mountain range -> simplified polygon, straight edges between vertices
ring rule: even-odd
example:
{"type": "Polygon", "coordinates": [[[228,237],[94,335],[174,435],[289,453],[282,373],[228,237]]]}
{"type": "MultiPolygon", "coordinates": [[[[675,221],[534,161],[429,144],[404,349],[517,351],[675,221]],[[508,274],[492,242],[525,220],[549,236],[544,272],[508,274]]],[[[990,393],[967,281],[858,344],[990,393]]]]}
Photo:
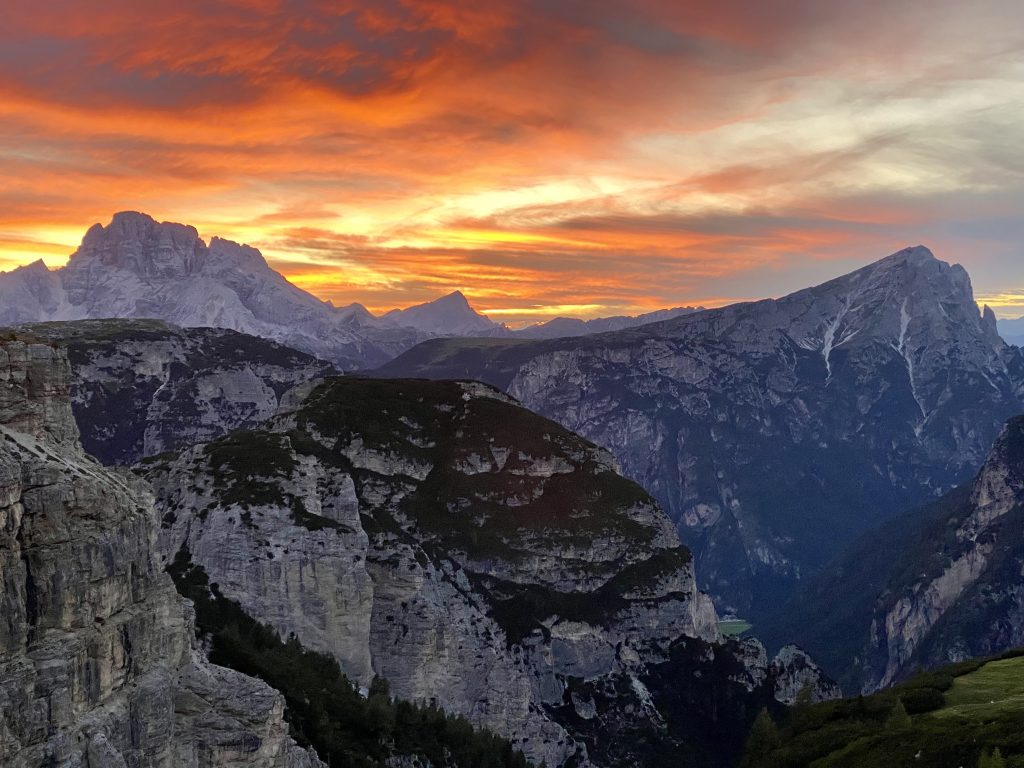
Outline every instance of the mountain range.
{"type": "Polygon", "coordinates": [[[182,327],[217,327],[263,337],[325,359],[343,371],[376,367],[423,340],[435,337],[464,336],[549,338],[629,327],[697,310],[693,307],[664,310],[634,317],[620,316],[586,321],[560,317],[516,332],[479,314],[458,290],[436,300],[375,316],[359,303],[336,307],[293,285],[268,265],[259,250],[214,236],[207,245],[192,226],[157,221],[142,212],[116,213],[108,226],[93,225],[65,266],[51,271],[41,260],[0,275],[0,326],[53,321],[117,318],[157,319],[182,327]]]}
{"type": "Polygon", "coordinates": [[[523,338],[544,339],[571,337],[626,329],[670,319],[676,317],[702,311],[704,307],[677,307],[669,309],[663,309],[635,316],[615,316],[586,320],[568,317],[557,317],[545,322],[532,325],[512,332],[515,336],[523,338]]]}
{"type": "Polygon", "coordinates": [[[91,229],[65,268],[50,271],[40,261],[0,278],[0,367],[0,565],[6,621],[0,631],[0,762],[24,768],[44,764],[113,768],[146,764],[320,768],[321,762],[394,768],[671,765],[717,768],[735,765],[748,727],[755,723],[742,765],[872,765],[889,753],[943,765],[939,740],[961,760],[976,761],[981,737],[1017,756],[1013,680],[982,702],[971,691],[1022,669],[1013,649],[1024,644],[1024,548],[1018,543],[1024,499],[1024,351],[1009,343],[1015,326],[976,304],[967,272],[918,245],[791,296],[715,309],[688,308],[588,321],[560,318],[515,332],[475,312],[461,293],[376,317],[357,304],[337,309],[290,284],[253,249],[133,212],[91,229]],[[718,614],[748,617],[756,625],[740,639],[725,635],[746,625],[718,614]],[[863,697],[841,702],[829,674],[863,697]]]}
{"type": "Polygon", "coordinates": [[[112,318],[144,318],[161,320],[183,327],[218,327],[267,338],[327,360],[341,369],[352,370],[380,364],[421,341],[436,335],[499,332],[505,329],[475,312],[459,292],[436,301],[375,317],[359,304],[338,308],[296,287],[269,266],[257,249],[215,237],[207,245],[193,227],[167,222],[160,223],[143,213],[125,212],[116,214],[108,226],[93,225],[65,267],[50,271],[41,260],[0,275],[0,326],[36,322],[112,318]]]}
{"type": "Polygon", "coordinates": [[[624,331],[548,341],[447,339],[424,342],[381,368],[384,375],[479,379],[499,387],[524,403],[614,452],[625,472],[659,499],[695,553],[703,583],[723,611],[759,617],[779,609],[800,583],[861,533],[964,482],[980,466],[1005,419],[1024,411],[1024,361],[1019,350],[1000,339],[992,311],[976,306],[968,276],[961,266],[945,264],[924,247],[913,247],[827,283],[780,298],[703,311],[624,331]]]}
{"type": "MultiPolygon", "coordinates": [[[[88,332],[80,320],[101,317],[153,317],[178,326],[215,326],[301,350],[346,371],[384,362],[384,375],[478,378],[504,389],[530,406],[613,451],[628,474],[656,495],[696,553],[702,581],[724,611],[763,616],[785,601],[801,581],[867,529],[966,480],[980,464],[1002,421],[1021,410],[1021,352],[1001,341],[992,312],[978,314],[965,271],[939,262],[924,248],[908,249],[852,274],[783,298],[708,310],[680,308],[637,316],[582,321],[563,317],[514,332],[476,313],[461,293],[376,317],[357,304],[337,309],[288,283],[254,249],[214,237],[207,246],[192,228],[126,211],[91,229],[65,267],[50,271],[39,262],[0,276],[0,322],[21,324],[61,318],[81,324],[70,354],[80,355],[88,332]]],[[[161,374],[147,379],[167,420],[179,420],[180,445],[222,432],[189,429],[189,422],[245,427],[267,417],[286,380],[279,381],[268,400],[240,378],[225,386],[253,390],[248,394],[198,393],[199,379],[176,391],[163,386],[185,368],[204,371],[221,354],[179,353],[181,365],[160,364],[161,374]],[[214,416],[229,401],[237,414],[214,416]]],[[[134,460],[174,445],[174,437],[150,417],[141,445],[118,439],[119,459],[95,442],[87,444],[105,460],[134,460]]],[[[98,408],[109,409],[116,401],[99,376],[83,377],[98,408]]],[[[118,391],[142,398],[148,390],[140,378],[118,391]]],[[[234,357],[245,367],[246,345],[234,357]]],[[[85,440],[94,438],[86,417],[85,440]]]]}

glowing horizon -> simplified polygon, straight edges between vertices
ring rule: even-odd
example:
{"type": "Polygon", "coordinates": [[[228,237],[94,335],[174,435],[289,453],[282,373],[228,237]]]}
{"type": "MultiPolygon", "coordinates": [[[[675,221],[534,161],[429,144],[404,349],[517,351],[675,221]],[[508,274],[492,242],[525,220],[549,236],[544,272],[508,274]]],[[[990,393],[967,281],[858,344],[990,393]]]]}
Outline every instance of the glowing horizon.
{"type": "Polygon", "coordinates": [[[1008,0],[922,5],[902,0],[857,3],[636,0],[517,0],[484,5],[454,0],[292,0],[183,0],[170,11],[164,2],[10,0],[0,37],[0,271],[41,259],[60,267],[90,225],[130,208],[260,248],[271,264],[297,285],[339,305],[360,302],[375,312],[417,304],[460,289],[479,310],[511,323],[535,322],[574,306],[582,318],[781,295],[859,267],[917,242],[970,271],[978,297],[1004,316],[1024,313],[1024,150],[1016,139],[1024,112],[1024,8],[1008,0]]]}

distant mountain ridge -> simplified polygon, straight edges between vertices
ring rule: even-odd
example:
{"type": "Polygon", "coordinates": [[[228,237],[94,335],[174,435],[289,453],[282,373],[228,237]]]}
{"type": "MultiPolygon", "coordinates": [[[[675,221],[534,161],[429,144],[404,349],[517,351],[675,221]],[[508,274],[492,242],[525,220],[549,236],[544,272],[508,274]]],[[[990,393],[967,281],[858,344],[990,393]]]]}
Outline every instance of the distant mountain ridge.
{"type": "Polygon", "coordinates": [[[615,316],[598,318],[587,320],[569,317],[559,317],[514,331],[517,337],[543,339],[571,337],[621,330],[671,319],[679,316],[691,314],[704,310],[704,307],[692,307],[688,306],[659,310],[635,316],[615,316]]]}
{"type": "Polygon", "coordinates": [[[42,260],[0,274],[0,327],[39,322],[113,318],[162,320],[181,327],[218,327],[262,337],[317,356],[347,371],[377,367],[425,339],[450,336],[547,338],[578,335],[630,327],[698,310],[690,307],[662,310],[635,317],[614,317],[585,320],[561,318],[516,331],[477,312],[459,290],[429,302],[375,316],[359,303],[337,307],[301,289],[271,268],[257,249],[217,237],[203,242],[194,226],[158,221],[143,213],[127,211],[115,214],[108,226],[92,226],[66,266],[51,271],[42,260]]]}
{"type": "Polygon", "coordinates": [[[1024,316],[1012,319],[1002,319],[998,321],[998,328],[1001,335],[1006,342],[1018,346],[1024,345],[1024,316]]]}
{"type": "Polygon", "coordinates": [[[628,475],[654,494],[671,516],[698,559],[698,573],[722,610],[764,616],[782,604],[797,584],[863,531],[966,480],[980,465],[1005,419],[1023,410],[1024,359],[998,336],[994,313],[977,307],[966,270],[937,260],[927,248],[908,248],[852,273],[785,297],[702,311],[634,329],[570,339],[528,341],[455,339],[427,341],[380,369],[384,375],[482,379],[614,452],[628,475]]]}
{"type": "Polygon", "coordinates": [[[504,326],[493,322],[473,309],[464,295],[458,290],[434,301],[401,309],[395,309],[383,315],[382,319],[404,326],[418,329],[425,332],[440,335],[454,335],[461,336],[486,335],[504,332],[504,326]]]}
{"type": "Polygon", "coordinates": [[[153,318],[184,327],[220,327],[267,338],[324,359],[347,371],[381,364],[420,341],[441,335],[501,333],[503,327],[476,313],[458,292],[433,302],[376,318],[359,304],[337,308],[296,287],[271,268],[257,249],[215,237],[206,245],[194,227],[154,220],[144,213],[126,212],[115,214],[109,226],[93,225],[65,267],[50,271],[41,260],[0,275],[0,326],[49,321],[114,318],[153,318]]]}

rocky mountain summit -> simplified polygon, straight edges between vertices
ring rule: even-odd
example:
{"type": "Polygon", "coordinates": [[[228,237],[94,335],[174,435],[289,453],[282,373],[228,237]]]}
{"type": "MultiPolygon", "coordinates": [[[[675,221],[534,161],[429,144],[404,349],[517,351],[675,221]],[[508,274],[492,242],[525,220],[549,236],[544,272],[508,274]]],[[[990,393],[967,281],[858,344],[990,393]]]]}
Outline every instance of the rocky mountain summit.
{"type": "Polygon", "coordinates": [[[348,677],[365,688],[381,677],[398,699],[438,706],[508,738],[533,761],[553,766],[660,764],[727,765],[758,709],[792,701],[805,686],[818,699],[837,694],[805,654],[789,647],[771,661],[757,641],[723,641],[711,601],[696,588],[692,558],[657,505],[640,487],[620,476],[610,454],[518,404],[490,386],[472,382],[386,381],[339,377],[300,388],[285,398],[279,413],[265,425],[142,462],[136,469],[154,485],[161,517],[160,549],[183,574],[199,567],[224,599],[305,648],[335,657],[348,677]]]}
{"type": "Polygon", "coordinates": [[[434,301],[402,309],[393,310],[383,315],[382,319],[438,336],[476,336],[505,335],[506,329],[478,313],[472,308],[464,295],[458,290],[434,301]]]}
{"type": "Polygon", "coordinates": [[[151,498],[134,479],[108,471],[82,452],[68,401],[68,359],[50,344],[0,339],[0,586],[0,764],[14,768],[35,768],[42,765],[93,768],[145,766],[321,768],[322,762],[290,740],[282,696],[259,680],[208,663],[192,642],[191,614],[158,564],[154,549],[156,525],[151,498]]]}
{"type": "Polygon", "coordinates": [[[1024,645],[1024,545],[1019,537],[1024,523],[1024,416],[1008,421],[975,479],[947,496],[864,536],[812,583],[781,619],[764,629],[781,643],[795,637],[821,654],[821,658],[855,690],[872,691],[903,679],[922,666],[928,668],[1001,653],[1024,645]]]}
{"type": "Polygon", "coordinates": [[[270,341],[229,330],[210,328],[180,328],[152,320],[86,320],[27,325],[17,330],[66,348],[72,367],[71,393],[72,407],[86,451],[106,464],[130,465],[142,458],[217,437],[233,430],[256,426],[273,416],[284,393],[305,381],[336,373],[330,364],[270,341]]]}
{"type": "Polygon", "coordinates": [[[960,266],[940,262],[924,247],[912,247],[822,285],[781,298],[709,310],[621,332],[547,341],[446,339],[425,342],[381,369],[383,375],[481,379],[502,389],[529,406],[614,452],[626,473],[657,497],[695,553],[702,582],[723,609],[762,617],[783,604],[803,578],[821,568],[844,544],[899,512],[952,489],[976,471],[1004,420],[1024,409],[1021,352],[998,337],[994,314],[975,305],[968,275],[960,266]]]}
{"type": "Polygon", "coordinates": [[[215,237],[207,245],[192,226],[156,221],[141,212],[116,213],[108,226],[93,225],[65,267],[51,271],[40,261],[0,275],[0,326],[49,321],[115,318],[159,319],[181,327],[218,327],[269,339],[329,361],[345,371],[380,365],[420,341],[433,337],[503,329],[472,310],[457,293],[433,303],[377,318],[358,305],[337,308],[296,287],[271,268],[257,249],[215,237]]]}

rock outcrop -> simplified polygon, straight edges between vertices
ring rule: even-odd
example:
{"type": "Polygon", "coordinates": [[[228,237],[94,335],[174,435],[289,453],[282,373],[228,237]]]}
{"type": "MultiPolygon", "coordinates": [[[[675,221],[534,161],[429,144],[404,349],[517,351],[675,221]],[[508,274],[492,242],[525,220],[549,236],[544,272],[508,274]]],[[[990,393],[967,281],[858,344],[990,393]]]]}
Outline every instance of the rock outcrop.
{"type": "Polygon", "coordinates": [[[133,478],[113,473],[82,453],[68,399],[68,360],[55,346],[7,338],[0,342],[0,690],[0,764],[14,768],[35,768],[42,765],[76,768],[262,766],[269,768],[318,768],[323,765],[289,738],[280,694],[258,681],[207,663],[200,650],[193,647],[190,613],[156,559],[153,501],[133,478]]]}
{"type": "Polygon", "coordinates": [[[950,490],[976,471],[1004,420],[1022,409],[1022,352],[1001,341],[991,312],[979,312],[965,270],[939,261],[926,248],[909,248],[854,273],[783,298],[704,311],[636,329],[571,339],[530,342],[451,340],[424,343],[381,369],[383,375],[481,379],[501,388],[531,407],[614,452],[625,472],[657,497],[696,556],[703,587],[712,593],[720,609],[761,620],[855,537],[906,509],[950,490]]]}
{"type": "Polygon", "coordinates": [[[257,426],[275,414],[284,393],[304,382],[337,373],[330,364],[271,341],[228,330],[213,328],[178,328],[156,320],[83,320],[22,326],[16,330],[67,348],[72,367],[71,386],[72,407],[86,452],[105,463],[129,465],[142,458],[215,438],[234,430],[257,426]]]}
{"type": "MultiPolygon", "coordinates": [[[[507,737],[539,764],[605,763],[613,730],[586,731],[597,723],[608,723],[693,754],[697,764],[719,764],[715,755],[701,755],[702,724],[725,715],[706,712],[666,722],[646,684],[682,641],[701,642],[701,653],[731,658],[742,676],[721,684],[736,688],[734,741],[753,715],[752,701],[784,699],[809,667],[766,657],[737,644],[722,644],[712,603],[695,586],[692,560],[665,515],[642,489],[618,475],[610,454],[531,412],[496,390],[479,383],[332,379],[286,398],[282,412],[260,430],[241,432],[181,452],[144,461],[136,468],[154,484],[162,517],[161,548],[168,561],[185,551],[225,596],[284,637],[295,635],[305,647],[334,655],[351,678],[365,686],[379,674],[398,698],[437,705],[507,737]]],[[[715,685],[713,665],[700,684],[715,685]]]]}

